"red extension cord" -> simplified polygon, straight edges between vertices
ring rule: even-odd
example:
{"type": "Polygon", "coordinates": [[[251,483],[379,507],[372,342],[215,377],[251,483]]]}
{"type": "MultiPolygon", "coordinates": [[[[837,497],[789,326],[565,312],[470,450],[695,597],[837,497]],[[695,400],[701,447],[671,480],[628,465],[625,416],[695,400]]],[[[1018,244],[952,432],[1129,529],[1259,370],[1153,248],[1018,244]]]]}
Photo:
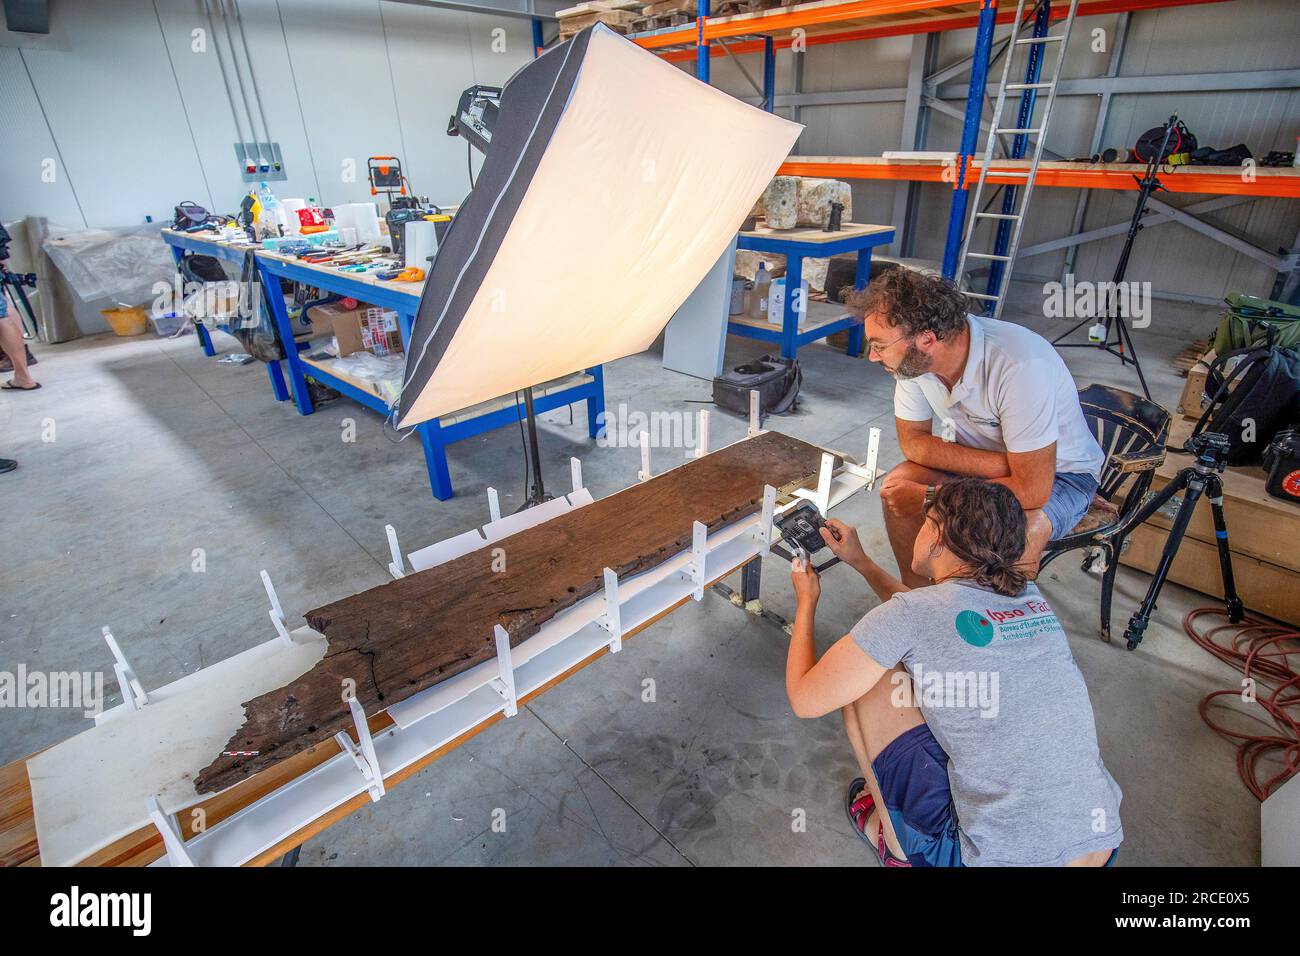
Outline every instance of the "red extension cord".
{"type": "Polygon", "coordinates": [[[1243,674],[1243,688],[1216,691],[1205,697],[1199,707],[1200,715],[1207,725],[1222,736],[1237,742],[1237,767],[1244,784],[1261,802],[1275,789],[1300,770],[1300,676],[1289,658],[1300,660],[1300,631],[1248,615],[1238,624],[1228,623],[1225,611],[1217,606],[1192,610],[1184,619],[1184,629],[1191,639],[1208,652],[1243,674]],[[1246,733],[1231,729],[1212,720],[1209,711],[1216,698],[1231,696],[1250,704],[1243,696],[1247,688],[1244,679],[1253,680],[1254,704],[1263,709],[1271,721],[1238,708],[1221,708],[1239,716],[1253,719],[1275,733],[1246,733]],[[1279,772],[1262,782],[1258,778],[1258,762],[1266,755],[1279,755],[1283,765],[1279,772]],[[1206,616],[1216,617],[1220,622],[1202,632],[1197,629],[1196,622],[1206,616]]]}

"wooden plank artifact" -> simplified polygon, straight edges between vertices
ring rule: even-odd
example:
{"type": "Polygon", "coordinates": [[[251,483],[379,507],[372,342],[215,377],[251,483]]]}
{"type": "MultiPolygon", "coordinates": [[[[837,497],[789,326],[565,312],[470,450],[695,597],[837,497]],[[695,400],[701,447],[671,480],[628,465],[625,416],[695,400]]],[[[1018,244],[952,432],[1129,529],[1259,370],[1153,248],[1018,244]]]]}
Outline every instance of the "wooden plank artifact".
{"type": "Polygon", "coordinates": [[[786,486],[817,474],[822,449],[770,431],[692,461],[666,473],[446,563],[313,610],[305,618],[330,641],[325,657],[297,681],[245,703],[245,723],[217,758],[195,778],[198,792],[217,792],[353,725],[344,690],[350,690],[371,715],[495,656],[494,624],[505,627],[513,647],[534,634],[546,620],[603,588],[603,569],[608,566],[621,576],[649,569],[690,546],[693,521],[699,520],[712,531],[760,509],[764,485],[786,486]]]}

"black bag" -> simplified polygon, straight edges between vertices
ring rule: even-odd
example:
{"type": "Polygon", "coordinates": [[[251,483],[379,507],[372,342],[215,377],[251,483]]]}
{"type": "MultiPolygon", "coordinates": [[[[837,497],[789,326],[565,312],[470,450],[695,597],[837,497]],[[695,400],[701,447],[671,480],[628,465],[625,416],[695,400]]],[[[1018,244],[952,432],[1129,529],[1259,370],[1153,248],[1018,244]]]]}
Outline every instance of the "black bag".
{"type": "MultiPolygon", "coordinates": [[[[1163,153],[1158,157],[1158,161],[1170,165],[1185,165],[1190,163],[1192,153],[1199,148],[1196,138],[1180,119],[1171,132],[1163,153]]],[[[1159,150],[1164,139],[1166,127],[1162,125],[1148,130],[1140,136],[1134,148],[1135,161],[1148,164],[1159,150]]]]}
{"type": "Polygon", "coordinates": [[[1276,347],[1271,342],[1261,346],[1235,350],[1216,357],[1208,370],[1205,390],[1211,401],[1192,430],[1193,438],[1205,431],[1225,434],[1229,441],[1228,465],[1260,464],[1265,450],[1279,431],[1300,422],[1300,355],[1295,350],[1276,347]],[[1234,358],[1239,359],[1229,372],[1224,369],[1234,358]]]}
{"type": "Polygon", "coordinates": [[[756,361],[738,367],[713,380],[713,401],[720,407],[745,415],[750,413],[750,390],[759,391],[759,415],[782,414],[795,409],[803,375],[797,360],[765,355],[756,361]]]}
{"type": "Polygon", "coordinates": [[[189,201],[184,201],[174,206],[174,228],[178,230],[197,229],[207,225],[212,218],[209,212],[199,204],[189,201]]]}
{"type": "Polygon", "coordinates": [[[183,278],[188,282],[200,283],[227,282],[229,279],[220,261],[212,256],[194,253],[190,253],[180,260],[178,268],[183,278]]]}
{"type": "Polygon", "coordinates": [[[278,279],[273,289],[262,289],[253,251],[245,253],[241,277],[241,297],[239,315],[231,324],[230,333],[240,341],[249,355],[260,361],[268,363],[285,359],[285,350],[271,317],[269,307],[265,299],[266,294],[283,295],[278,279]]]}

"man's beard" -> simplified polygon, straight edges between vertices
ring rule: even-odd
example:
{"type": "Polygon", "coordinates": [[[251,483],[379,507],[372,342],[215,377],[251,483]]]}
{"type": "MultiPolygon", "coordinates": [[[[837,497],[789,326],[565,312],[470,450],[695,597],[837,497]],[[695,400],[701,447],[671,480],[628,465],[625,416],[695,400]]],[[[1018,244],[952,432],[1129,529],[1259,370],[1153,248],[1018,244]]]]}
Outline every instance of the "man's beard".
{"type": "Polygon", "coordinates": [[[908,349],[896,367],[887,369],[893,376],[899,379],[911,379],[919,376],[929,371],[932,363],[932,358],[924,353],[914,343],[909,343],[908,349]]]}

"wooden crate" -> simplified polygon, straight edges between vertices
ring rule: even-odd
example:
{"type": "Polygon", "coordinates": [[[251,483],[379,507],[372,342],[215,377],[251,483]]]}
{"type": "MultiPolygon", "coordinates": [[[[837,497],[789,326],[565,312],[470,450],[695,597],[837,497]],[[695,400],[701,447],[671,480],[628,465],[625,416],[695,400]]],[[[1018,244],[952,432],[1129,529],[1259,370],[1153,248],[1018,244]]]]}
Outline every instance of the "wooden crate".
{"type": "Polygon", "coordinates": [[[1204,408],[1203,396],[1209,365],[1215,360],[1216,354],[1212,348],[1187,370],[1186,382],[1178,403],[1177,412],[1186,417],[1194,419],[1199,417],[1204,408]]]}

